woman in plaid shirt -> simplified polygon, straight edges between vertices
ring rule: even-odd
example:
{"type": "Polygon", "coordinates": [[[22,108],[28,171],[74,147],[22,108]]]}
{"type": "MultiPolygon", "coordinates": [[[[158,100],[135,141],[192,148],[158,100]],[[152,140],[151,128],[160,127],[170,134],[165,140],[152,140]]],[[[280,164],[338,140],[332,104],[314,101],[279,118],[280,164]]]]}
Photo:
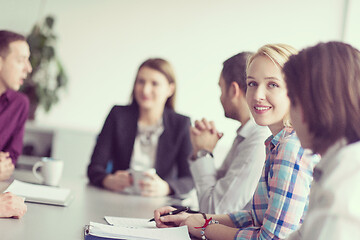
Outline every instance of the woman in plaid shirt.
{"type": "Polygon", "coordinates": [[[287,93],[286,85],[282,72],[282,68],[290,56],[297,53],[296,49],[284,44],[273,44],[262,46],[247,62],[247,78],[248,88],[246,94],[248,105],[257,124],[263,126],[268,126],[272,134],[265,142],[266,150],[266,158],[264,168],[252,201],[252,210],[237,212],[225,215],[207,215],[205,220],[205,215],[184,213],[160,217],[159,216],[175,209],[168,206],[155,211],[154,216],[158,227],[168,227],[167,223],[172,222],[175,226],[182,225],[187,225],[190,233],[195,236],[204,239],[282,239],[287,237],[301,225],[307,207],[314,166],[320,161],[319,156],[308,153],[302,148],[294,130],[291,126],[289,117],[290,103],[287,93]]]}

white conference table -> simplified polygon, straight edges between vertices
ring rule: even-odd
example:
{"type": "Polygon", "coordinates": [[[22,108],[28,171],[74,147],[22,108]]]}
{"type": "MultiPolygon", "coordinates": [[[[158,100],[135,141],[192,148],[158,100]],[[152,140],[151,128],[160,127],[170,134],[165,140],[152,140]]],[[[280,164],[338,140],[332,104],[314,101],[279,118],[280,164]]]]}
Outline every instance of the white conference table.
{"type": "MultiPolygon", "coordinates": [[[[59,186],[71,189],[75,196],[74,199],[68,207],[62,207],[42,204],[26,203],[28,210],[24,217],[20,219],[10,219],[0,218],[0,240],[7,240],[83,240],[83,227],[91,221],[101,223],[106,223],[104,216],[132,217],[141,218],[152,218],[154,209],[162,206],[174,204],[181,204],[180,200],[174,199],[167,197],[154,198],[126,195],[112,192],[89,185],[86,176],[81,177],[63,178],[59,186]]],[[[24,170],[15,170],[14,179],[31,182],[37,182],[30,171],[24,170]]],[[[0,182],[0,191],[3,192],[12,181],[0,182]]]]}

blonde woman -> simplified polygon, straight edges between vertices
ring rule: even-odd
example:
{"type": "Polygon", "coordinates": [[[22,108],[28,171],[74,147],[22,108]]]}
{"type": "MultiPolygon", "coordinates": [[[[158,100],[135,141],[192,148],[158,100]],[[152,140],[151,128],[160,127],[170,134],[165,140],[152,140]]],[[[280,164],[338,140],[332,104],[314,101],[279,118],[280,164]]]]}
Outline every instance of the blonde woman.
{"type": "Polygon", "coordinates": [[[266,159],[262,174],[252,200],[252,209],[248,211],[241,211],[230,214],[222,215],[189,214],[185,213],[169,216],[160,216],[175,209],[166,207],[155,210],[154,217],[158,227],[168,227],[168,222],[172,222],[176,225],[187,225],[190,233],[195,236],[204,239],[284,239],[299,227],[302,222],[303,216],[307,208],[313,169],[315,165],[319,160],[318,156],[308,155],[301,146],[295,132],[289,122],[290,101],[287,95],[287,90],[281,69],[290,56],[297,53],[296,49],[284,44],[263,45],[247,62],[247,86],[246,99],[254,119],[258,125],[267,126],[273,134],[265,141],[266,149],[266,159]]]}

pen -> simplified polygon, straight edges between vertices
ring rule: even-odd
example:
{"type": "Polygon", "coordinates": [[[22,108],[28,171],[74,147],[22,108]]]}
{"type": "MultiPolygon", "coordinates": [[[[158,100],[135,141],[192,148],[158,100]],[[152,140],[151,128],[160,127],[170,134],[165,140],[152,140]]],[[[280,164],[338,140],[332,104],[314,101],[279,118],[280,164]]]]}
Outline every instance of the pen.
{"type": "MultiPolygon", "coordinates": [[[[179,208],[173,211],[171,211],[167,213],[160,215],[161,217],[169,215],[173,215],[186,211],[190,210],[189,209],[189,207],[182,207],[180,208],[179,208]]],[[[153,218],[148,221],[150,222],[155,221],[155,219],[153,218]]]]}

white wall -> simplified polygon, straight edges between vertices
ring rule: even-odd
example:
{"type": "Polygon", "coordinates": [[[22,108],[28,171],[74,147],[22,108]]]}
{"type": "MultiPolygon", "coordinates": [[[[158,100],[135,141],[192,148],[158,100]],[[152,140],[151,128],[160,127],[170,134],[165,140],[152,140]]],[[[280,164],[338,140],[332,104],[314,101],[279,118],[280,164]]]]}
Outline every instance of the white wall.
{"type": "Polygon", "coordinates": [[[360,1],[356,0],[349,0],[348,10],[348,14],[346,19],[347,23],[345,27],[344,41],[350,44],[359,49],[360,49],[360,1]]]}
{"type": "MultiPolygon", "coordinates": [[[[238,124],[223,117],[223,112],[219,99],[220,92],[217,85],[218,77],[224,60],[240,51],[249,50],[254,51],[263,44],[281,42],[300,48],[314,44],[319,41],[340,40],[342,30],[343,10],[344,0],[227,0],[184,0],[180,1],[162,0],[51,0],[46,1],[36,0],[0,0],[0,28],[12,29],[27,35],[39,16],[53,14],[56,18],[56,31],[59,37],[58,52],[65,66],[70,79],[68,89],[64,92],[60,103],[46,116],[42,111],[38,112],[37,120],[49,124],[99,131],[108,112],[113,104],[124,104],[128,102],[137,67],[145,59],[151,57],[162,57],[169,60],[174,65],[178,79],[178,90],[177,107],[178,111],[195,119],[205,116],[215,121],[219,128],[226,133],[222,146],[229,146],[238,124]],[[39,7],[44,2],[44,7],[39,7]]],[[[360,13],[358,9],[353,11],[355,15],[360,13]]],[[[359,3],[354,3],[355,7],[359,9],[359,3]]]]}

